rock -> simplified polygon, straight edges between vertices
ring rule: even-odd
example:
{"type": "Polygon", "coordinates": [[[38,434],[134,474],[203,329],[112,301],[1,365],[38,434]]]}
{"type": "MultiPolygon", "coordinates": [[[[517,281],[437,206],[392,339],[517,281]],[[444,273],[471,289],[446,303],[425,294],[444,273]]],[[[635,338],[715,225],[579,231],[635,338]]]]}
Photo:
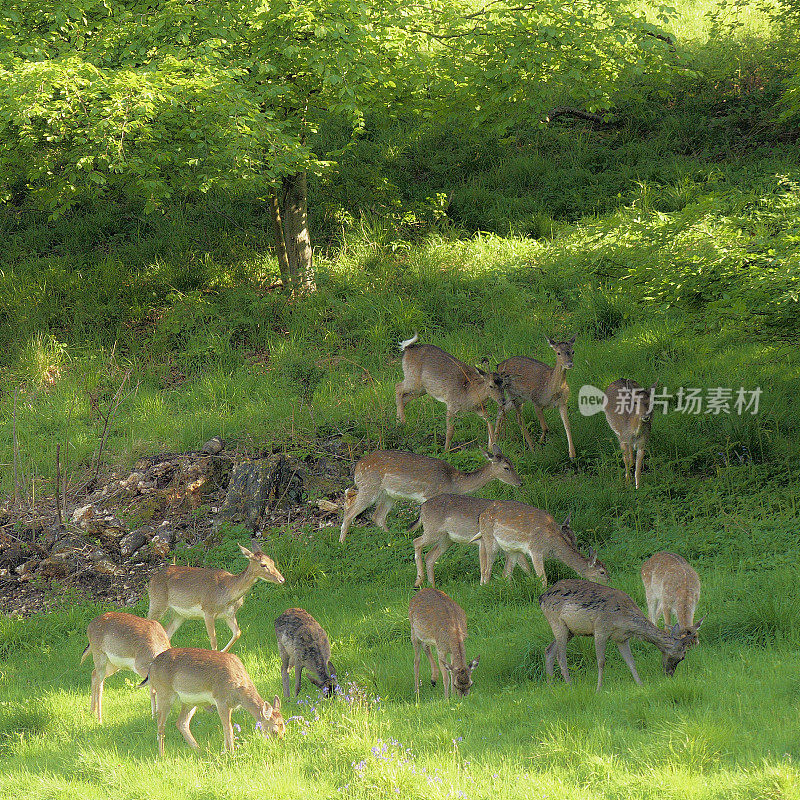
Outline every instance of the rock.
{"type": "Polygon", "coordinates": [[[3,546],[0,550],[0,567],[13,571],[30,557],[30,548],[25,545],[17,544],[11,544],[3,546]]]}
{"type": "Polygon", "coordinates": [[[340,507],[339,504],[323,498],[319,498],[316,502],[317,507],[322,511],[326,513],[332,513],[338,511],[340,507]]]}
{"type": "Polygon", "coordinates": [[[214,436],[203,445],[200,452],[211,455],[216,455],[222,451],[224,446],[221,437],[217,436],[214,436]]]}
{"type": "Polygon", "coordinates": [[[50,550],[49,558],[53,560],[64,560],[71,557],[76,557],[86,549],[87,543],[83,540],[75,536],[67,535],[55,542],[50,550]]]}
{"type": "Polygon", "coordinates": [[[168,522],[164,522],[150,540],[150,548],[155,554],[161,557],[166,557],[170,550],[175,539],[175,532],[170,526],[168,522]]]}
{"type": "Polygon", "coordinates": [[[147,542],[148,534],[152,534],[152,528],[140,528],[122,537],[119,542],[120,550],[120,554],[124,557],[129,557],[137,551],[147,542]]]}
{"type": "Polygon", "coordinates": [[[243,461],[234,466],[225,500],[219,512],[217,526],[224,521],[241,522],[253,530],[258,527],[266,509],[284,504],[288,505],[300,503],[304,500],[303,476],[299,467],[283,455],[260,459],[243,461]]]}
{"type": "Polygon", "coordinates": [[[124,574],[124,570],[113,562],[109,557],[104,555],[92,560],[92,567],[96,573],[116,576],[120,576],[124,574]]]}
{"type": "Polygon", "coordinates": [[[96,510],[94,505],[90,504],[75,509],[72,516],[72,521],[74,524],[83,526],[83,523],[91,519],[95,516],[96,510]]]}

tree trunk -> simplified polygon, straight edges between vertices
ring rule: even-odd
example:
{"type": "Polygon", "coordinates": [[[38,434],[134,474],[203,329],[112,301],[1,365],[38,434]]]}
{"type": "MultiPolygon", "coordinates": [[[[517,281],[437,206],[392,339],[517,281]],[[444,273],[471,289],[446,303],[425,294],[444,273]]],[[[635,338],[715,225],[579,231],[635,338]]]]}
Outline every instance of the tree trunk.
{"type": "Polygon", "coordinates": [[[288,268],[291,279],[293,292],[310,292],[316,289],[312,258],[311,242],[307,214],[307,174],[305,171],[283,178],[283,225],[288,268]]]}
{"type": "Polygon", "coordinates": [[[279,200],[276,191],[271,192],[269,203],[272,220],[274,240],[276,252],[281,278],[286,289],[291,290],[292,286],[292,276],[288,260],[279,200]]]}

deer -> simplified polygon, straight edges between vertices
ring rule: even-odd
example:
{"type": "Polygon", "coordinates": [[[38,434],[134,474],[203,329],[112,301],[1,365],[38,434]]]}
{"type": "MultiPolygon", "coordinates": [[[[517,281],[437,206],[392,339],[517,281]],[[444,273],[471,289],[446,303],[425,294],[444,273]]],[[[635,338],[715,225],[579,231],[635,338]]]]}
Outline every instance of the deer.
{"type": "Polygon", "coordinates": [[[659,617],[663,616],[665,629],[670,626],[673,613],[676,618],[680,635],[687,635],[690,631],[695,635],[694,645],[698,642],[697,631],[705,616],[694,626],[694,616],[700,594],[700,580],[697,573],[683,557],[664,551],[656,553],[644,562],[640,570],[645,591],[649,621],[658,626],[659,617]]]}
{"type": "Polygon", "coordinates": [[[531,402],[542,431],[538,442],[543,445],[549,430],[542,410],[558,407],[567,437],[569,457],[574,460],[576,454],[569,422],[567,404],[571,393],[566,378],[566,370],[572,368],[576,335],[567,341],[557,342],[546,336],[546,340],[556,355],[556,365],[552,367],[535,359],[523,356],[510,357],[496,366],[496,372],[506,378],[505,389],[508,399],[499,407],[495,434],[499,436],[501,425],[507,411],[513,406],[519,427],[530,450],[534,450],[534,445],[522,415],[522,408],[525,401],[531,402]]]}
{"type": "Polygon", "coordinates": [[[149,602],[148,619],[160,619],[168,609],[173,611],[173,619],[165,630],[170,639],[186,619],[204,619],[212,649],[217,650],[216,619],[221,616],[228,625],[233,636],[221,652],[226,653],[242,634],[234,616],[244,602],[244,598],[258,580],[279,584],[286,582],[272,559],[257,548],[254,553],[239,544],[240,551],[249,560],[244,572],[235,575],[221,569],[170,565],[154,574],[148,584],[149,602]]]}
{"type": "Polygon", "coordinates": [[[522,483],[512,463],[495,445],[490,454],[481,451],[488,462],[475,471],[466,473],[441,460],[405,451],[380,450],[363,457],[357,462],[354,471],[355,489],[348,489],[344,501],[344,512],[339,541],[343,542],[352,523],[358,515],[372,505],[376,506],[372,519],[375,525],[387,531],[386,518],[397,499],[410,500],[420,503],[442,493],[468,494],[477,491],[495,479],[516,487],[522,483]]]}
{"type": "Polygon", "coordinates": [[[223,726],[225,751],[231,752],[234,748],[234,742],[231,713],[241,705],[256,721],[256,726],[266,738],[269,734],[282,739],[285,733],[285,724],[280,709],[280,699],[276,695],[271,706],[261,698],[242,662],[236,655],[220,651],[195,648],[170,648],[157,656],[152,663],[147,676],[139,686],[149,685],[156,698],[157,737],[159,756],[163,756],[166,720],[172,706],[177,699],[181,705],[176,725],[187,743],[195,750],[201,749],[190,731],[190,724],[197,707],[203,705],[215,705],[223,726]]]}
{"type": "Polygon", "coordinates": [[[677,624],[669,631],[661,630],[649,620],[628,595],[617,589],[589,581],[577,579],[563,579],[556,583],[539,597],[539,604],[555,638],[545,652],[545,668],[550,683],[554,672],[554,661],[557,657],[564,682],[571,683],[566,658],[566,645],[573,636],[594,636],[598,667],[597,691],[601,690],[605,660],[605,650],[609,640],[615,642],[636,683],[642,685],[630,650],[630,639],[635,636],[655,645],[662,653],[662,663],[665,673],[671,677],[691,646],[696,642],[696,629],[682,632],[677,624]]]}
{"type": "Polygon", "coordinates": [[[626,483],[630,483],[630,472],[635,463],[634,477],[635,489],[639,490],[644,453],[650,436],[653,413],[653,399],[657,384],[653,384],[649,389],[645,389],[636,382],[629,379],[620,379],[610,384],[605,393],[606,398],[604,412],[609,425],[618,438],[623,455],[626,483]]]}
{"type": "MultiPolygon", "coordinates": [[[[91,691],[90,712],[96,715],[98,723],[102,724],[102,704],[104,680],[121,669],[129,669],[144,678],[154,658],[162,652],[170,648],[170,640],[159,622],[143,618],[124,612],[106,612],[91,620],[87,628],[88,645],[81,656],[81,665],[91,653],[94,663],[91,679],[91,691]]],[[[151,712],[155,717],[155,695],[151,692],[151,712]]]]}
{"type": "MultiPolygon", "coordinates": [[[[411,533],[423,527],[423,534],[413,540],[417,573],[415,588],[419,588],[424,582],[422,555],[423,548],[433,545],[425,557],[425,569],[430,585],[435,587],[434,564],[454,542],[467,544],[473,541],[479,532],[479,517],[495,500],[455,494],[442,494],[425,501],[421,506],[418,518],[409,529],[411,533]]],[[[520,559],[519,564],[527,574],[530,570],[526,561],[520,559]]],[[[482,540],[478,540],[479,548],[483,547],[482,540]]],[[[485,561],[481,552],[480,565],[485,561]]]]}
{"type": "Polygon", "coordinates": [[[398,424],[406,424],[405,407],[408,400],[427,394],[446,405],[446,427],[445,452],[449,451],[453,436],[455,416],[459,413],[475,411],[487,423],[489,448],[495,444],[495,432],[484,404],[487,399],[493,399],[500,407],[503,403],[505,379],[496,373],[471,366],[436,346],[428,344],[418,344],[418,333],[401,343],[403,380],[396,384],[395,392],[398,424]]]}
{"type": "Polygon", "coordinates": [[[322,691],[324,695],[331,695],[336,687],[336,674],[330,659],[330,644],[327,635],[322,627],[311,614],[301,608],[290,608],[275,620],[275,629],[281,661],[281,673],[284,698],[290,698],[290,682],[288,668],[295,667],[295,697],[299,696],[302,669],[305,668],[310,681],[322,691]]]}
{"type": "Polygon", "coordinates": [[[570,514],[560,526],[553,516],[546,511],[520,502],[496,500],[479,517],[479,532],[471,541],[484,540],[484,560],[481,566],[481,585],[488,583],[498,547],[509,554],[503,574],[510,580],[515,563],[523,561],[526,555],[530,558],[535,572],[541,581],[543,589],[547,587],[547,578],[544,567],[544,559],[548,557],[558,559],[581,575],[604,583],[609,580],[609,572],[591,547],[585,556],[579,551],[576,537],[570,525],[570,514]]]}
{"type": "Polygon", "coordinates": [[[409,606],[409,615],[412,643],[414,650],[414,669],[415,691],[418,698],[420,690],[419,670],[420,662],[420,651],[423,647],[431,667],[431,683],[434,687],[441,671],[445,700],[449,700],[451,686],[460,697],[466,696],[472,685],[472,673],[479,663],[480,655],[467,664],[464,641],[467,637],[466,615],[463,609],[445,593],[437,589],[429,587],[421,590],[412,597],[409,606]],[[432,647],[436,647],[438,666],[432,655],[432,647]],[[450,663],[445,659],[450,655],[450,663]]]}

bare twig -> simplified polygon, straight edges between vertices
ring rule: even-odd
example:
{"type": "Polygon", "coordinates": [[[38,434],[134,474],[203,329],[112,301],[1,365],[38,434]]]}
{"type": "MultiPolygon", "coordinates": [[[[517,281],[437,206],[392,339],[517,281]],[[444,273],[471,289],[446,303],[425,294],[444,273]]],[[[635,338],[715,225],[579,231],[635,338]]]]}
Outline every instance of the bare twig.
{"type": "Polygon", "coordinates": [[[104,425],[97,457],[94,474],[90,483],[95,483],[98,479],[101,460],[110,422],[120,405],[129,395],[137,390],[139,385],[138,381],[134,390],[123,397],[122,392],[130,376],[130,370],[127,370],[105,414],[101,414],[104,420],[104,425]]]}
{"type": "Polygon", "coordinates": [[[15,388],[13,402],[13,421],[12,425],[13,457],[14,487],[15,505],[18,508],[21,504],[21,496],[19,480],[19,453],[17,433],[17,406],[18,388],[15,388]]]}
{"type": "Polygon", "coordinates": [[[61,491],[61,471],[60,448],[60,443],[57,443],[56,450],[56,480],[55,493],[57,516],[59,527],[63,527],[63,517],[61,491]]]}

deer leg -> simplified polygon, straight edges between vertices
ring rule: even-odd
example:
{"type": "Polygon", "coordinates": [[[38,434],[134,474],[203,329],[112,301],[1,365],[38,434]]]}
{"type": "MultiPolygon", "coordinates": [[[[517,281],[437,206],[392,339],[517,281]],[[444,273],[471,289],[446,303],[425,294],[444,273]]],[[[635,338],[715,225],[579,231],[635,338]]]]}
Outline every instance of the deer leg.
{"type": "Polygon", "coordinates": [[[633,461],[633,455],[631,446],[626,443],[621,443],[621,447],[623,455],[623,459],[625,467],[625,483],[630,483],[630,471],[633,461]]]}
{"type": "Polygon", "coordinates": [[[104,679],[116,673],[120,668],[115,666],[110,662],[106,662],[103,672],[98,672],[98,679],[96,687],[96,710],[98,722],[102,724],[102,702],[104,686],[104,679]]]}
{"type": "Polygon", "coordinates": [[[231,717],[233,708],[220,703],[217,707],[222,724],[224,734],[225,750],[231,753],[234,749],[234,737],[231,717]]]}
{"type": "Polygon", "coordinates": [[[295,666],[295,697],[298,697],[299,695],[301,684],[302,664],[298,663],[295,666]]]}
{"type": "Polygon", "coordinates": [[[476,413],[483,418],[487,425],[488,437],[488,447],[491,449],[494,445],[496,441],[496,434],[489,417],[488,413],[482,407],[476,410],[476,413]]]}
{"type": "Polygon", "coordinates": [[[414,650],[414,680],[415,692],[418,698],[419,697],[420,685],[419,677],[420,657],[420,653],[421,641],[412,636],[412,643],[414,650]]]}
{"type": "Polygon", "coordinates": [[[481,577],[480,584],[483,585],[489,582],[491,578],[492,567],[496,557],[497,547],[496,540],[491,535],[484,534],[481,539],[484,545],[484,553],[485,559],[481,571],[481,577]]]}
{"type": "MultiPolygon", "coordinates": [[[[433,657],[432,650],[430,645],[423,645],[427,657],[430,664],[431,672],[431,685],[435,687],[437,681],[439,676],[439,668],[437,662],[433,657]]],[[[437,654],[438,656],[438,649],[437,654]]]]}
{"type": "Polygon", "coordinates": [[[287,653],[281,648],[281,676],[284,698],[289,699],[290,697],[290,680],[288,672],[290,665],[290,659],[287,653]]]}
{"type": "Polygon", "coordinates": [[[455,412],[452,412],[448,407],[446,414],[446,431],[445,452],[449,452],[454,430],[454,424],[455,412]]]}
{"type": "Polygon", "coordinates": [[[241,636],[241,632],[234,614],[224,616],[224,618],[230,629],[232,634],[232,636],[230,640],[221,652],[227,652],[231,647],[241,636]]]}
{"type": "Polygon", "coordinates": [[[644,453],[644,448],[640,447],[636,447],[635,470],[635,488],[638,489],[640,484],[640,479],[642,468],[644,453]]]}
{"type": "MultiPolygon", "coordinates": [[[[193,749],[198,750],[200,749],[199,745],[193,736],[190,730],[190,722],[198,707],[182,704],[180,712],[176,724],[184,739],[193,749]]],[[[224,719],[223,726],[224,728],[224,719]]]]}
{"type": "Polygon", "coordinates": [[[431,586],[435,587],[434,565],[441,555],[449,549],[451,542],[448,537],[438,542],[435,547],[430,550],[425,559],[427,577],[431,586]]]}
{"type": "Polygon", "coordinates": [[[165,694],[157,695],[156,703],[157,709],[157,737],[159,756],[164,756],[164,745],[166,721],[172,702],[172,695],[168,699],[165,694]]]}
{"type": "Polygon", "coordinates": [[[531,550],[529,550],[528,553],[532,563],[534,571],[541,581],[543,591],[547,586],[547,579],[544,567],[544,558],[543,553],[531,550]]]}
{"type": "Polygon", "coordinates": [[[549,431],[549,427],[548,427],[543,414],[543,409],[539,406],[534,403],[534,410],[541,427],[542,431],[539,441],[540,444],[543,444],[549,431]]]}
{"type": "Polygon", "coordinates": [[[385,494],[377,504],[374,512],[372,518],[374,524],[387,532],[386,519],[394,505],[394,501],[385,494]]]}
{"type": "Polygon", "coordinates": [[[629,668],[632,674],[634,681],[641,686],[642,682],[638,675],[631,651],[630,646],[630,641],[628,640],[623,642],[619,642],[617,645],[619,651],[629,668]]]}
{"type": "Polygon", "coordinates": [[[425,394],[425,390],[421,388],[412,388],[406,386],[406,379],[396,384],[395,393],[396,400],[397,418],[398,423],[405,424],[406,420],[404,410],[406,403],[410,400],[425,394]]]}
{"type": "Polygon", "coordinates": [[[217,650],[217,638],[215,628],[215,618],[211,613],[207,612],[204,615],[205,624],[210,641],[212,650],[217,650]]]}
{"type": "Polygon", "coordinates": [[[376,496],[370,496],[364,490],[359,489],[355,497],[352,501],[349,507],[345,511],[341,528],[339,541],[343,543],[350,526],[359,514],[365,510],[375,502],[376,496]]]}
{"type": "Polygon", "coordinates": [[[165,627],[165,631],[167,638],[171,640],[176,631],[178,630],[185,620],[185,619],[176,613],[175,613],[173,617],[168,626],[165,627]]]}
{"type": "Polygon", "coordinates": [[[598,668],[598,676],[597,691],[599,692],[601,688],[604,668],[605,664],[605,653],[608,639],[608,635],[599,635],[595,632],[595,646],[598,668]]]}
{"type": "Polygon", "coordinates": [[[648,614],[648,619],[655,625],[657,625],[658,616],[660,612],[660,601],[657,597],[654,596],[647,598],[648,614]]]}
{"type": "Polygon", "coordinates": [[[573,460],[576,456],[576,453],[574,445],[568,417],[568,410],[566,404],[564,404],[559,407],[559,411],[561,416],[567,438],[568,444],[569,457],[573,460]]]}
{"type": "Polygon", "coordinates": [[[535,446],[523,418],[522,411],[522,406],[515,404],[515,410],[517,422],[524,439],[529,449],[534,451],[535,446]]]}
{"type": "MultiPolygon", "coordinates": [[[[566,647],[573,635],[567,626],[562,623],[553,628],[555,639],[553,645],[555,645],[555,653],[565,683],[571,683],[571,680],[568,669],[566,655],[566,647]]],[[[552,662],[551,664],[551,672],[552,670],[552,662]]]]}
{"type": "Polygon", "coordinates": [[[444,689],[445,700],[449,700],[450,688],[451,680],[452,680],[450,672],[447,667],[446,658],[443,658],[439,655],[437,647],[438,666],[442,676],[443,689],[444,689]]]}

